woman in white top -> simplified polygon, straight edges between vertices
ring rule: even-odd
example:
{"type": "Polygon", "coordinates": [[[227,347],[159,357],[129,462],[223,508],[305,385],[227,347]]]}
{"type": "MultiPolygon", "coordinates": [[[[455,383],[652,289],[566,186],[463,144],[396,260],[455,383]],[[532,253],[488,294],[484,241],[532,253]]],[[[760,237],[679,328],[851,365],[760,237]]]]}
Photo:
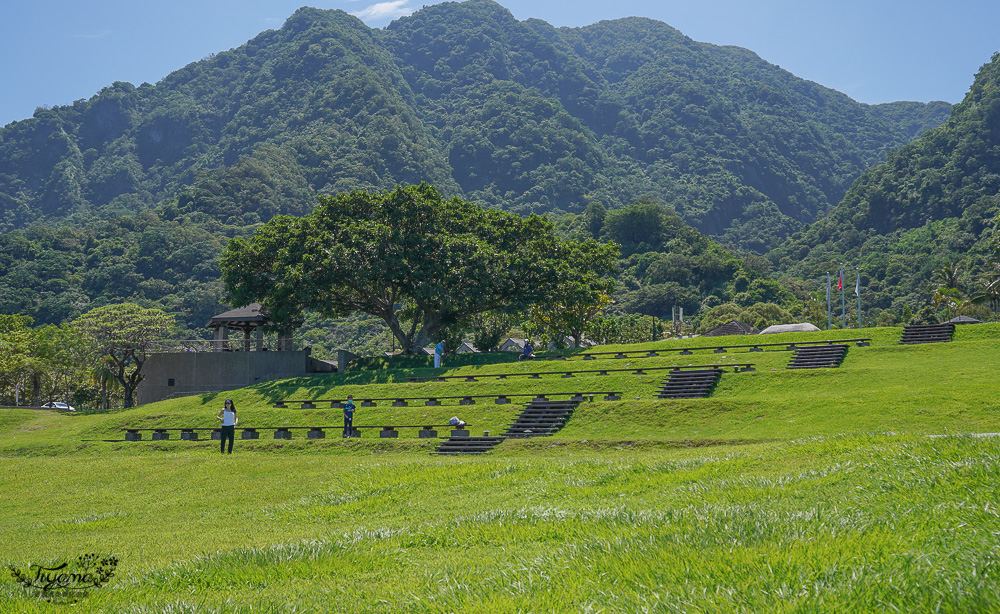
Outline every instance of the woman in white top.
{"type": "Polygon", "coordinates": [[[222,422],[220,442],[220,453],[226,453],[226,444],[227,438],[229,443],[228,448],[228,453],[231,454],[235,437],[235,427],[238,422],[235,406],[231,399],[226,399],[224,408],[218,414],[217,419],[222,422]]]}

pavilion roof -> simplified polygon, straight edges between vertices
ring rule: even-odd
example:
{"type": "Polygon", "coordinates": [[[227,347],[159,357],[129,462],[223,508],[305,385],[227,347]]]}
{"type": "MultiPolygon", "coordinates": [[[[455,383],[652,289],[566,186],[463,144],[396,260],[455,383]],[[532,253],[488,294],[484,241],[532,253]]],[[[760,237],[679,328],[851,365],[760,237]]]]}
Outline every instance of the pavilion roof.
{"type": "Polygon", "coordinates": [[[231,329],[255,329],[261,326],[272,324],[268,315],[259,303],[252,303],[246,306],[237,308],[212,317],[205,326],[211,328],[218,328],[225,327],[231,329]]]}

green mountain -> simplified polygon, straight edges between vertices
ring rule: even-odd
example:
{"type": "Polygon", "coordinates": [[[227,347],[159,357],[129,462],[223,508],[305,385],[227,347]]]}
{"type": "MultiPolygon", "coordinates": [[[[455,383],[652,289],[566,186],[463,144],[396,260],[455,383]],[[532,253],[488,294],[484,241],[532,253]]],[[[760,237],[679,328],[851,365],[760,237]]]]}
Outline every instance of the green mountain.
{"type": "Polygon", "coordinates": [[[864,173],[852,186],[843,200],[825,217],[795,234],[783,245],[769,255],[778,268],[800,278],[818,277],[842,260],[860,265],[865,303],[869,308],[898,310],[927,303],[932,272],[948,262],[969,275],[964,281],[968,292],[974,283],[971,277],[984,270],[984,263],[990,255],[996,216],[1000,208],[1000,52],[981,68],[963,102],[955,106],[947,122],[890,155],[885,163],[864,173]]]}
{"type": "Polygon", "coordinates": [[[947,117],[947,103],[867,105],[772,66],[747,50],[698,43],[656,20],[629,18],[581,28],[555,28],[539,20],[518,21],[502,6],[488,0],[431,5],[378,31],[342,11],[300,9],[278,30],[266,31],[244,45],[188,65],[153,85],[112,84],[89,100],[35,112],[35,117],[0,128],[0,231],[42,222],[82,224],[158,208],[169,217],[199,212],[227,225],[248,226],[281,213],[300,214],[311,208],[317,194],[430,180],[444,192],[515,211],[580,212],[595,200],[614,210],[649,194],[670,205],[692,226],[745,248],[764,250],[829,210],[862,171],[947,117]]]}

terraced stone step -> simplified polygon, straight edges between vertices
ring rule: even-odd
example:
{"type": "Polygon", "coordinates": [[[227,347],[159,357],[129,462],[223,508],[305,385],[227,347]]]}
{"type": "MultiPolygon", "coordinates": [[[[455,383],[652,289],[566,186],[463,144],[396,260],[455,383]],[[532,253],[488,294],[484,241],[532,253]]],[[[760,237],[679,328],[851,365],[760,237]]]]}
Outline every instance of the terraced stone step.
{"type": "Polygon", "coordinates": [[[842,362],[848,350],[848,345],[831,345],[827,346],[810,346],[795,348],[793,356],[786,368],[795,369],[838,368],[842,362]]]}
{"type": "Polygon", "coordinates": [[[663,383],[657,397],[663,399],[670,398],[704,398],[709,396],[722,375],[721,369],[706,369],[703,370],[673,371],[663,383]]]}
{"type": "Polygon", "coordinates": [[[483,454],[488,452],[504,441],[504,437],[450,437],[442,442],[436,450],[431,454],[443,454],[447,455],[464,454],[483,454]]]}
{"type": "Polygon", "coordinates": [[[920,325],[909,325],[905,326],[901,337],[900,344],[910,344],[929,343],[948,342],[952,341],[955,327],[954,323],[946,323],[942,324],[920,325]]]}

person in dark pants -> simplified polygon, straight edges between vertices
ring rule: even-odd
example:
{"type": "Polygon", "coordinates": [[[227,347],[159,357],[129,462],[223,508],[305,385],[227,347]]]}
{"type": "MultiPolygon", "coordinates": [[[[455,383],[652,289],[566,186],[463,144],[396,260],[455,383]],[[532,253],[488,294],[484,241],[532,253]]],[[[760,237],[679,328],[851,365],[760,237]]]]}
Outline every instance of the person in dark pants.
{"type": "Polygon", "coordinates": [[[220,453],[226,453],[226,442],[228,438],[228,453],[231,454],[235,437],[235,427],[238,422],[235,406],[231,399],[226,399],[224,408],[218,414],[217,419],[222,421],[220,443],[220,453]]]}
{"type": "Polygon", "coordinates": [[[346,438],[352,437],[353,433],[353,420],[355,408],[352,395],[348,395],[347,400],[343,405],[344,428],[343,433],[343,437],[346,438]]]}

